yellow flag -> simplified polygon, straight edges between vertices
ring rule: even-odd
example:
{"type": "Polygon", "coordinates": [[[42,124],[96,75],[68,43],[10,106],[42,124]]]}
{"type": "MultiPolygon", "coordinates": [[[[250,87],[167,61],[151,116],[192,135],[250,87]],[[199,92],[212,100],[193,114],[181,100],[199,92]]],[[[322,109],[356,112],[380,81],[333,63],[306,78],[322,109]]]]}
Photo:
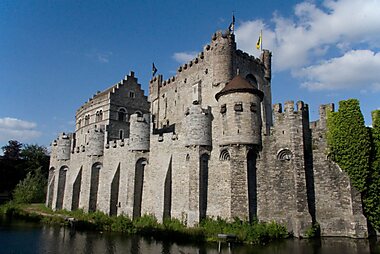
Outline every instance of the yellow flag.
{"type": "Polygon", "coordinates": [[[259,50],[261,46],[262,40],[262,30],[260,34],[260,35],[256,44],[256,48],[259,50]]]}

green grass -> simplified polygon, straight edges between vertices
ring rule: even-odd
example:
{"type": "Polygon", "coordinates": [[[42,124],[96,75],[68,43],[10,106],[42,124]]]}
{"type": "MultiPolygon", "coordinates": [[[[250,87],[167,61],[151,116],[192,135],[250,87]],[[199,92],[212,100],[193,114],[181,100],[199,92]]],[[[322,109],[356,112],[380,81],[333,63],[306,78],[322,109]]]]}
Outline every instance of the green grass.
{"type": "Polygon", "coordinates": [[[235,235],[237,242],[252,244],[265,244],[273,240],[287,238],[289,235],[285,227],[274,222],[268,223],[261,223],[257,222],[251,223],[236,218],[230,222],[220,218],[206,218],[195,227],[186,227],[180,220],[173,218],[167,218],[163,220],[163,223],[159,223],[153,215],[145,215],[134,220],[125,215],[115,216],[109,216],[101,212],[86,213],[82,210],[68,211],[67,210],[53,211],[42,204],[24,205],[16,204],[11,202],[4,205],[0,206],[0,213],[29,220],[38,221],[49,224],[64,225],[70,224],[66,219],[69,217],[75,218],[76,222],[75,225],[76,229],[118,232],[129,234],[135,234],[147,236],[151,236],[159,240],[168,240],[176,242],[194,242],[217,241],[217,235],[221,233],[235,235]]]}

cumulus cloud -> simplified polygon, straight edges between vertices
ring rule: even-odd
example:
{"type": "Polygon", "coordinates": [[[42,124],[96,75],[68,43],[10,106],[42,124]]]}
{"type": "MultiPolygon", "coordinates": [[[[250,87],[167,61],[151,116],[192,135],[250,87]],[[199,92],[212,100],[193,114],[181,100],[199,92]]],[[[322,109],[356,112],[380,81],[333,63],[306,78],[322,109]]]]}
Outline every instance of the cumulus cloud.
{"type": "Polygon", "coordinates": [[[4,118],[0,118],[0,141],[2,142],[7,141],[12,139],[21,140],[28,140],[39,137],[42,133],[36,130],[37,125],[36,123],[18,119],[14,118],[6,117],[4,118]]]}
{"type": "Polygon", "coordinates": [[[181,64],[189,61],[195,58],[198,52],[192,51],[190,52],[180,52],[174,53],[173,57],[177,62],[181,63],[181,64]]]}
{"type": "Polygon", "coordinates": [[[275,12],[270,23],[266,24],[261,20],[253,20],[242,22],[236,31],[238,47],[256,56],[260,53],[254,47],[261,29],[263,30],[263,47],[273,51],[273,65],[274,71],[282,71],[289,70],[307,80],[301,86],[311,89],[329,89],[358,88],[356,84],[366,82],[374,90],[379,90],[380,77],[373,77],[374,71],[370,64],[377,63],[378,59],[380,40],[380,22],[378,11],[380,7],[380,0],[325,0],[320,7],[309,0],[296,5],[292,17],[284,17],[275,12]],[[334,58],[331,58],[331,53],[334,53],[334,58]],[[349,74],[354,72],[357,76],[349,74]],[[345,70],[342,68],[350,68],[345,70]],[[351,77],[350,81],[347,77],[351,77]]]}
{"type": "Polygon", "coordinates": [[[380,77],[379,73],[380,67],[380,53],[376,53],[369,50],[351,50],[343,55],[342,57],[337,57],[302,69],[294,74],[297,76],[307,80],[301,85],[311,90],[334,90],[350,88],[355,88],[369,90],[379,90],[379,85],[380,77]]]}

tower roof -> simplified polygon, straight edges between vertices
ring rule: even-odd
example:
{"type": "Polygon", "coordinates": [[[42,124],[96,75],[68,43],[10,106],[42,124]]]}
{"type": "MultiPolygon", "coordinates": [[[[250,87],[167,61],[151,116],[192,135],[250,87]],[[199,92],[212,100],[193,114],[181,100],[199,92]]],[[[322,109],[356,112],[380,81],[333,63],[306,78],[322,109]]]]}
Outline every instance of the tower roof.
{"type": "Polygon", "coordinates": [[[242,92],[251,93],[256,95],[260,97],[260,100],[262,100],[264,95],[263,92],[257,89],[250,84],[246,79],[239,75],[237,75],[219,92],[215,95],[216,100],[220,100],[218,99],[223,95],[224,95],[237,92],[242,92]]]}

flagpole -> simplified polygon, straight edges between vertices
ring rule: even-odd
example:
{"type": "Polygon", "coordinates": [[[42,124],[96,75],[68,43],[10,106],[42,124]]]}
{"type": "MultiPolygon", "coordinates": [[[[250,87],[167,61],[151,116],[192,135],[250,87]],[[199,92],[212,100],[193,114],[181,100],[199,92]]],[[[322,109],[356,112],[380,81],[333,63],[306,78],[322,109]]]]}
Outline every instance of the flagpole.
{"type": "Polygon", "coordinates": [[[261,46],[260,44],[261,48],[261,51],[263,51],[263,46],[262,48],[263,42],[262,29],[261,30],[260,34],[261,38],[261,46]]]}

